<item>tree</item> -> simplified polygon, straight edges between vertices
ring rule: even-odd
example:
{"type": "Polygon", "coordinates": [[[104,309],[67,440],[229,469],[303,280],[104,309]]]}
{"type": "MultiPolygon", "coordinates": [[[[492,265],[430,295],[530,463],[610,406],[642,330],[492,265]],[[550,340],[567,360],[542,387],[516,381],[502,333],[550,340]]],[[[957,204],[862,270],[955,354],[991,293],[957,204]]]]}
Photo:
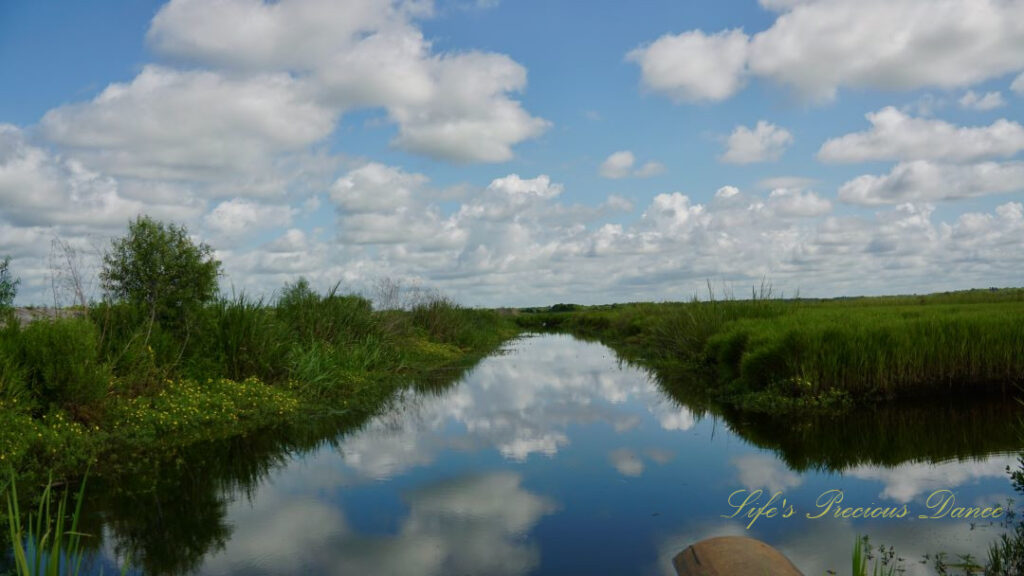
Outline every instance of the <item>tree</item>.
{"type": "Polygon", "coordinates": [[[129,224],[128,235],[112,241],[110,251],[104,255],[100,278],[103,289],[111,299],[141,307],[148,314],[150,325],[157,322],[168,327],[181,327],[204,304],[214,299],[218,292],[218,278],[221,273],[221,263],[214,258],[212,248],[205,243],[193,244],[185,227],[159,222],[147,216],[140,216],[129,224]]]}
{"type": "Polygon", "coordinates": [[[20,283],[20,279],[13,279],[9,271],[10,257],[8,256],[0,260],[0,312],[10,308],[17,293],[17,288],[20,283]]]}

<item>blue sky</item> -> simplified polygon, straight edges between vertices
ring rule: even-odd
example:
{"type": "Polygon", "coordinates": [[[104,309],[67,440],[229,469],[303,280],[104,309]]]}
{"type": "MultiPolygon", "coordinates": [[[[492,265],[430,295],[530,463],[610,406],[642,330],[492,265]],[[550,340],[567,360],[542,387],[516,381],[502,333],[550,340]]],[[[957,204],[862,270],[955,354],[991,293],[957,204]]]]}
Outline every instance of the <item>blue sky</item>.
{"type": "Polygon", "coordinates": [[[768,0],[745,2],[611,2],[471,1],[175,0],[164,2],[6,2],[0,13],[0,253],[12,255],[23,303],[54,301],[50,248],[53,237],[71,242],[91,272],[104,243],[140,212],[182,223],[217,250],[228,271],[223,286],[267,294],[299,276],[368,293],[381,277],[442,291],[467,304],[492,306],[687,298],[709,280],[741,291],[765,277],[780,290],[818,296],[915,292],[1022,284],[1024,43],[1024,2],[985,0],[900,1],[768,0]]]}

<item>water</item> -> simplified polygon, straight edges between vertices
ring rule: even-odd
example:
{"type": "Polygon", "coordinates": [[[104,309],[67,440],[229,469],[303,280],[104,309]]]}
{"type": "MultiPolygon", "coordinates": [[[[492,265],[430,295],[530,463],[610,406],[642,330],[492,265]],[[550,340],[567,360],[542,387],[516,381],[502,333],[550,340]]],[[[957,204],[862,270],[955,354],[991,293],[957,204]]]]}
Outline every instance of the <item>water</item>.
{"type": "Polygon", "coordinates": [[[916,519],[930,493],[950,489],[959,505],[1001,505],[1013,493],[1005,468],[1016,465],[1012,403],[996,401],[881,408],[842,419],[779,420],[696,413],[673,399],[642,370],[620,364],[607,347],[547,334],[514,342],[507,354],[487,358],[455,384],[406,392],[385,414],[331,440],[256,437],[193,454],[147,479],[97,487],[95,524],[101,524],[108,574],[115,558],[127,554],[151,573],[427,575],[626,574],[672,574],[670,558],[685,546],[713,535],[746,534],[774,544],[807,574],[821,574],[829,568],[847,572],[854,536],[868,532],[874,542],[895,545],[910,573],[924,572],[919,557],[928,552],[970,553],[982,558],[998,531],[986,521],[916,519]],[[906,519],[808,519],[820,494],[833,489],[843,490],[844,505],[908,508],[906,519]],[[730,493],[757,490],[782,493],[793,515],[761,519],[731,518],[730,493]]]}

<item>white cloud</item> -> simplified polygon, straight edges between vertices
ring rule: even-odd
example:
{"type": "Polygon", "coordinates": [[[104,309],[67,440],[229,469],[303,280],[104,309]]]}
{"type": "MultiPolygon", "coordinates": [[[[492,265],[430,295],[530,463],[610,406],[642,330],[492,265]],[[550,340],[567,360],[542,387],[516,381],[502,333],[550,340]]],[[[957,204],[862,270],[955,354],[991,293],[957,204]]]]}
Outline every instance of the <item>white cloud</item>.
{"type": "Polygon", "coordinates": [[[719,158],[723,162],[737,164],[744,164],[778,160],[793,141],[793,135],[787,130],[765,121],[759,121],[753,130],[743,126],[737,126],[728,138],[726,152],[719,158]]]}
{"type": "Polygon", "coordinates": [[[740,28],[709,35],[697,30],[676,35],[664,35],[651,44],[634,49],[627,56],[627,60],[635,62],[641,67],[643,85],[648,89],[665,95],[678,103],[700,101],[718,101],[728,98],[743,86],[747,54],[748,37],[740,28]]]}
{"type": "MultiPolygon", "coordinates": [[[[452,447],[453,438],[443,431],[453,424],[465,429],[467,433],[454,445],[462,450],[495,451],[507,459],[519,462],[534,456],[553,456],[570,444],[570,428],[579,423],[604,422],[612,429],[633,403],[651,404],[653,418],[660,418],[657,410],[666,404],[654,405],[660,398],[657,388],[638,370],[608,371],[615,364],[607,349],[579,342],[567,337],[522,341],[513,355],[492,358],[478,367],[457,390],[444,398],[430,397],[404,406],[399,413],[372,419],[361,431],[346,438],[339,449],[347,468],[362,478],[387,478],[432,461],[440,451],[452,447]],[[532,362],[522,363],[520,353],[527,349],[532,362]],[[521,382],[522,386],[508,387],[504,383],[521,382]]],[[[689,418],[689,427],[693,427],[693,415],[683,407],[669,407],[668,412],[689,418]]],[[[658,453],[651,457],[657,462],[665,461],[666,454],[658,453]]]]}
{"type": "Polygon", "coordinates": [[[253,70],[262,70],[268,67],[286,68],[307,66],[338,51],[351,49],[356,35],[378,29],[396,19],[395,9],[390,2],[363,0],[264,3],[258,0],[225,0],[213,4],[200,0],[175,0],[165,4],[153,18],[147,36],[148,43],[160,53],[178,58],[225,67],[253,70]]]}
{"type": "Polygon", "coordinates": [[[739,194],[739,189],[733,186],[723,186],[716,191],[715,196],[716,198],[725,199],[733,197],[739,194]]]}
{"type": "Polygon", "coordinates": [[[868,131],[849,134],[826,141],[818,151],[818,159],[827,162],[862,162],[880,160],[941,160],[957,162],[968,162],[986,159],[1012,157],[1024,149],[1024,126],[1016,122],[1000,119],[988,126],[974,127],[960,127],[941,120],[911,117],[892,107],[886,107],[879,111],[865,115],[873,127],[868,131]]]}
{"type": "Polygon", "coordinates": [[[422,194],[422,189],[428,181],[423,174],[409,174],[397,168],[375,163],[371,163],[353,170],[337,180],[331,190],[331,200],[342,209],[349,212],[362,212],[385,211],[411,203],[415,195],[422,194]]]}
{"type": "Polygon", "coordinates": [[[488,187],[489,191],[496,192],[504,196],[517,198],[532,197],[544,199],[553,199],[562,193],[563,185],[552,183],[548,175],[541,175],[532,179],[523,179],[517,174],[511,174],[505,177],[493,180],[488,187]]]}
{"type": "Polygon", "coordinates": [[[819,216],[829,213],[832,207],[829,201],[818,196],[812,191],[805,192],[798,189],[778,188],[770,192],[768,204],[778,216],[789,217],[806,217],[819,216]]]}
{"type": "MultiPolygon", "coordinates": [[[[270,245],[226,259],[233,284],[262,291],[303,274],[327,286],[340,279],[352,287],[369,286],[382,275],[437,287],[464,303],[486,305],[533,305],[560,301],[595,302],[614,300],[685,298],[701,291],[706,278],[730,278],[739,285],[769,277],[779,290],[814,295],[844,294],[855,279],[860,293],[919,292],[1016,283],[1015,270],[1024,265],[1024,225],[1014,202],[990,211],[940,218],[926,202],[962,194],[964,187],[929,192],[931,177],[905,180],[916,185],[904,190],[891,183],[874,183],[859,190],[851,185],[839,195],[841,201],[883,205],[874,216],[865,218],[831,214],[830,200],[802,187],[748,194],[728,186],[707,204],[681,192],[655,195],[631,220],[611,223],[606,208],[565,205],[563,187],[546,177],[510,176],[494,180],[487,188],[468,191],[460,205],[443,210],[424,188],[412,189],[410,199],[387,209],[355,213],[340,209],[336,240],[330,233],[299,238],[292,231],[270,245]],[[302,252],[286,252],[277,245],[300,245],[302,252]]],[[[506,443],[508,454],[558,447],[559,437],[537,432],[506,443]]],[[[1002,173],[986,177],[990,182],[1015,181],[1007,164],[1002,173]]],[[[938,165],[939,181],[951,178],[938,165]]]]}
{"type": "Polygon", "coordinates": [[[873,0],[854,2],[822,0],[797,5],[779,17],[772,27],[751,39],[749,67],[754,73],[791,86],[811,98],[831,98],[840,86],[904,90],[932,86],[947,88],[966,86],[1024,68],[1024,32],[1012,23],[1024,18],[1024,3],[993,0],[898,0],[873,0]]]}
{"type": "Polygon", "coordinates": [[[225,236],[234,237],[256,233],[263,230],[289,226],[295,211],[287,206],[264,204],[240,198],[235,198],[219,204],[208,214],[204,218],[204,222],[208,228],[217,233],[225,236]]]}
{"type": "Polygon", "coordinates": [[[1024,95],[1024,73],[1017,76],[1010,86],[1011,91],[1019,95],[1024,95]]]}
{"type": "Polygon", "coordinates": [[[1016,0],[862,0],[764,0],[761,5],[778,13],[773,25],[749,39],[737,29],[710,35],[700,30],[662,37],[648,48],[635,50],[628,56],[642,65],[644,85],[679,101],[722,100],[740,89],[744,72],[791,87],[807,99],[831,100],[840,87],[910,90],[927,87],[960,88],[1024,69],[1024,31],[1016,23],[1024,20],[1024,3],[1016,0]]]}
{"type": "Polygon", "coordinates": [[[914,201],[929,201],[952,200],[985,195],[1013,192],[1024,189],[1024,163],[1017,162],[1003,163],[989,162],[965,165],[938,164],[927,161],[914,161],[898,163],[888,175],[863,175],[844,183],[839,190],[839,199],[844,202],[858,204],[891,204],[914,201]]]}
{"type": "Polygon", "coordinates": [[[349,0],[342,2],[284,0],[271,4],[253,0],[227,0],[213,6],[192,0],[174,0],[162,8],[153,21],[148,37],[157,52],[191,61],[251,73],[291,73],[305,79],[320,100],[339,110],[366,107],[384,107],[399,129],[393,144],[416,153],[455,162],[503,162],[513,157],[512,146],[542,134],[550,123],[532,116],[508,95],[522,91],[526,85],[526,69],[505,55],[472,51],[436,54],[413,20],[431,10],[416,5],[372,0],[349,0]]]}
{"type": "Polygon", "coordinates": [[[180,71],[148,65],[130,84],[112,84],[90,102],[59,107],[46,113],[41,122],[43,133],[50,141],[75,151],[79,156],[112,175],[154,179],[210,180],[261,169],[281,154],[301,151],[326,137],[334,128],[335,113],[311,100],[304,85],[286,75],[264,75],[243,79],[231,78],[209,71],[180,71]]]}
{"type": "Polygon", "coordinates": [[[631,477],[637,477],[641,476],[644,470],[644,464],[639,454],[629,449],[619,449],[610,453],[609,459],[615,469],[624,476],[631,477]]]}
{"type": "Polygon", "coordinates": [[[203,204],[180,189],[175,189],[173,199],[154,194],[147,197],[140,193],[126,195],[123,186],[118,180],[91,170],[78,160],[54,155],[48,151],[29,142],[24,132],[15,126],[0,123],[0,197],[3,207],[0,211],[0,220],[19,226],[59,227],[65,232],[77,230],[92,231],[104,231],[123,226],[143,210],[157,217],[177,219],[195,216],[203,208],[203,204]]]}
{"type": "Polygon", "coordinates": [[[512,145],[540,136],[549,126],[548,121],[530,116],[517,101],[509,99],[505,94],[522,90],[526,84],[526,70],[504,55],[478,53],[474,52],[445,57],[433,61],[436,84],[429,99],[422,103],[390,107],[390,116],[399,123],[399,133],[395,140],[396,144],[411,151],[437,158],[460,162],[502,162],[512,158],[512,145]]]}
{"type": "Polygon", "coordinates": [[[664,167],[661,163],[654,161],[648,161],[638,168],[634,169],[636,160],[634,154],[628,150],[622,150],[614,153],[608,156],[602,163],[599,169],[599,173],[602,177],[612,179],[619,179],[630,177],[645,178],[655,176],[664,172],[664,167]]]}
{"type": "Polygon", "coordinates": [[[684,235],[699,225],[702,219],[706,219],[705,208],[701,205],[692,205],[689,197],[678,192],[670,194],[662,194],[656,195],[642,217],[643,222],[659,232],[671,236],[684,235]]]}
{"type": "Polygon", "coordinates": [[[982,111],[986,111],[1005,106],[1006,103],[1000,91],[992,91],[980,96],[971,89],[963,95],[959,101],[960,107],[982,111]]]}
{"type": "Polygon", "coordinates": [[[752,453],[734,457],[731,462],[737,468],[739,484],[751,491],[762,489],[767,491],[766,499],[776,493],[800,486],[804,479],[798,474],[792,471],[783,463],[773,456],[760,453],[752,453]]]}
{"type": "Polygon", "coordinates": [[[610,209],[618,211],[627,212],[632,211],[634,207],[634,203],[629,199],[613,194],[608,196],[603,205],[604,206],[610,209]]]}
{"type": "Polygon", "coordinates": [[[635,157],[631,151],[619,151],[612,154],[602,162],[599,172],[602,177],[613,179],[619,179],[627,177],[632,169],[635,162],[635,157]]]}
{"type": "Polygon", "coordinates": [[[993,455],[987,457],[963,461],[935,463],[903,463],[891,468],[857,467],[844,471],[844,475],[848,475],[857,478],[881,481],[885,486],[879,497],[905,504],[939,489],[954,489],[971,481],[976,481],[983,478],[1005,477],[1007,468],[1016,466],[1017,461],[1014,456],[993,455]]]}
{"type": "Polygon", "coordinates": [[[641,167],[634,171],[633,176],[640,178],[646,178],[658,175],[665,171],[664,165],[659,162],[653,161],[649,161],[644,163],[641,167]]]}
{"type": "Polygon", "coordinates": [[[534,543],[524,538],[543,517],[558,510],[556,502],[524,489],[520,474],[505,472],[451,478],[401,494],[408,507],[407,515],[397,518],[396,530],[386,533],[363,533],[348,523],[336,502],[327,501],[315,494],[339,490],[338,470],[322,462],[337,459],[330,451],[302,465],[313,470],[291,470],[277,479],[286,482],[297,477],[304,485],[289,488],[315,493],[308,498],[292,498],[274,482],[259,487],[259,498],[238,500],[229,506],[233,535],[221,549],[203,559],[202,571],[211,573],[246,572],[258,567],[273,573],[285,573],[297,569],[304,573],[329,574],[386,574],[398,576],[456,574],[490,574],[511,576],[530,572],[540,562],[540,552],[534,543]],[[303,519],[318,523],[318,530],[301,529],[303,519]]]}
{"type": "Polygon", "coordinates": [[[758,2],[764,9],[772,11],[781,12],[788,11],[799,5],[810,3],[815,0],[759,0],[758,2]]]}
{"type": "MultiPolygon", "coordinates": [[[[293,222],[304,199],[291,197],[289,203],[236,195],[212,204],[214,212],[204,213],[206,193],[192,193],[190,184],[103,176],[87,171],[76,173],[74,161],[29,144],[19,130],[7,127],[0,149],[0,194],[6,194],[0,216],[0,241],[15,257],[26,301],[45,302],[45,241],[57,230],[83,235],[121,230],[137,207],[215,234],[211,239],[226,267],[225,283],[254,294],[267,294],[303,274],[323,288],[339,281],[357,291],[384,276],[441,289],[466,305],[529,305],[564,301],[593,302],[613,300],[684,298],[699,291],[706,278],[728,278],[740,285],[767,275],[779,289],[813,295],[844,294],[853,279],[863,293],[939,290],[1014,283],[1024,260],[1024,224],[1019,203],[1009,202],[995,209],[939,218],[927,202],[1006,190],[1009,183],[1024,181],[1017,162],[978,164],[902,163],[890,173],[850,181],[839,194],[840,201],[884,205],[872,218],[831,215],[829,201],[795,179],[796,185],[749,193],[724,185],[709,202],[698,201],[700,192],[659,194],[638,206],[634,217],[622,214],[633,206],[623,198],[609,198],[596,207],[569,203],[563,185],[544,175],[507,175],[483,187],[464,186],[457,194],[432,188],[424,175],[374,163],[353,168],[336,180],[329,197],[337,212],[337,228],[299,230],[293,222]],[[242,243],[261,224],[282,230],[277,238],[257,246],[242,243]],[[35,197],[21,194],[26,182],[39,191],[35,197]]],[[[501,447],[511,457],[559,449],[564,440],[557,430],[531,430],[503,440],[501,447]]],[[[693,416],[668,406],[657,414],[665,426],[692,426],[693,416]]]]}

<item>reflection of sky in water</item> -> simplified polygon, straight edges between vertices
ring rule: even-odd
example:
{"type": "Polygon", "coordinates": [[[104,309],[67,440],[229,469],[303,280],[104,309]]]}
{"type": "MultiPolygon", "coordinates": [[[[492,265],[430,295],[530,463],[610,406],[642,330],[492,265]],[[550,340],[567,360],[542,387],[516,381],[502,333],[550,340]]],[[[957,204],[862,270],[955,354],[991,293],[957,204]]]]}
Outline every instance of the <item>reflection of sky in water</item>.
{"type": "Polygon", "coordinates": [[[907,503],[915,514],[933,489],[950,488],[965,506],[1004,500],[1011,492],[1005,469],[1016,457],[1001,455],[938,464],[908,463],[890,469],[862,466],[847,470],[843,475],[793,472],[769,452],[755,448],[710,419],[701,421],[666,397],[640,371],[619,365],[609,349],[558,335],[517,341],[511,354],[486,359],[463,382],[440,394],[409,394],[401,406],[340,441],[339,447],[320,449],[278,471],[258,489],[252,503],[242,497],[231,505],[230,519],[235,531],[224,549],[208,557],[201,572],[212,574],[568,574],[671,574],[669,558],[682,547],[709,536],[743,532],[778,546],[808,575],[846,567],[856,533],[870,533],[874,542],[896,545],[911,574],[922,569],[917,560],[928,551],[969,552],[982,558],[996,532],[988,526],[972,530],[966,521],[803,519],[821,491],[843,488],[847,504],[892,506],[907,503]],[[737,489],[782,491],[798,510],[792,519],[761,519],[747,532],[744,521],[726,518],[728,495],[737,489]]]}

